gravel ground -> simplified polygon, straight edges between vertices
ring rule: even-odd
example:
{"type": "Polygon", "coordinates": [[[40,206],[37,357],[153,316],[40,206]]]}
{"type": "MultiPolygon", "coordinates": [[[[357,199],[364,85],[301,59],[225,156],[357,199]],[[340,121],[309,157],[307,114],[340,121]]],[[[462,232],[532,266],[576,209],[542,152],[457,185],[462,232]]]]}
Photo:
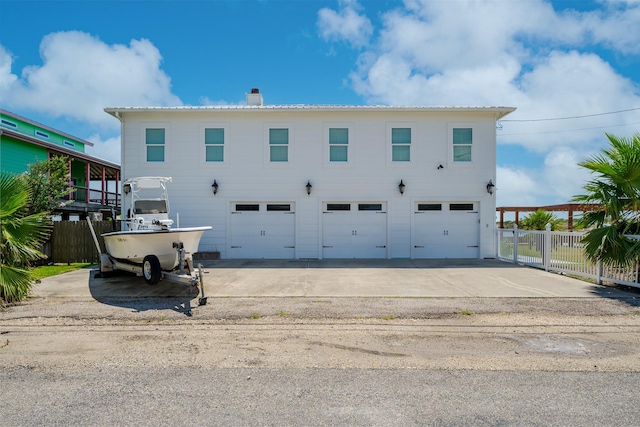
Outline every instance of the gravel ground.
{"type": "Polygon", "coordinates": [[[75,298],[36,298],[0,311],[0,363],[5,366],[53,367],[64,370],[89,370],[115,366],[186,366],[304,368],[376,368],[577,371],[640,372],[640,299],[630,297],[623,299],[581,298],[217,298],[210,298],[205,306],[193,306],[197,300],[163,299],[112,299],[107,302],[75,298]]]}

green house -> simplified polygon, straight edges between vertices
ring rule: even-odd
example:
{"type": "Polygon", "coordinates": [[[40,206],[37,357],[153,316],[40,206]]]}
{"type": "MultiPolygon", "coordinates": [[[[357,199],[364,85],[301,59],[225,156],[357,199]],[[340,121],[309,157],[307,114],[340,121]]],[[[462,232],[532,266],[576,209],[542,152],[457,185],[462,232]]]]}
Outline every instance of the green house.
{"type": "Polygon", "coordinates": [[[85,154],[85,146],[94,146],[91,142],[79,138],[0,108],[0,171],[19,175],[28,170],[30,164],[48,159],[53,156],[65,156],[69,163],[69,184],[74,190],[69,197],[70,202],[61,207],[59,213],[64,219],[85,217],[88,212],[104,212],[108,216],[110,212],[118,210],[120,205],[120,193],[119,189],[120,171],[119,165],[85,154]]]}

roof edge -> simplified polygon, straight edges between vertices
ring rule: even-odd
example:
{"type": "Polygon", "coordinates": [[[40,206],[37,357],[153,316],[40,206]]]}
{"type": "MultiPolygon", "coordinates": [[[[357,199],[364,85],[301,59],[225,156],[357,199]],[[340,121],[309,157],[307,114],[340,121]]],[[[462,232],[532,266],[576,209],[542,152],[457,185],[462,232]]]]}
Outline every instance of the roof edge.
{"type": "Polygon", "coordinates": [[[498,106],[480,106],[450,107],[406,106],[396,106],[374,105],[361,106],[347,105],[313,105],[302,104],[298,105],[274,105],[252,106],[245,105],[201,106],[178,106],[170,107],[166,106],[144,107],[136,107],[132,106],[124,107],[108,107],[104,109],[105,112],[117,118],[120,113],[135,112],[189,112],[198,111],[202,112],[207,111],[384,111],[388,112],[393,111],[412,111],[435,112],[493,112],[497,114],[497,118],[499,119],[516,110],[516,107],[498,106]]]}
{"type": "Polygon", "coordinates": [[[11,117],[15,119],[23,121],[34,126],[40,127],[45,130],[55,133],[63,137],[69,138],[89,146],[93,147],[94,143],[88,141],[60,130],[33,120],[12,112],[0,108],[0,113],[11,117]]]}

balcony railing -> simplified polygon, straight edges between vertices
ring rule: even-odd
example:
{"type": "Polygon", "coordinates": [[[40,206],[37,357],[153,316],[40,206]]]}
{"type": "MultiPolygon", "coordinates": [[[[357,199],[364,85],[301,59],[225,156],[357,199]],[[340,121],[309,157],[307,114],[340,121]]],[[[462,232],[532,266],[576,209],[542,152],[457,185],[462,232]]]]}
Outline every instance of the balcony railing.
{"type": "Polygon", "coordinates": [[[119,207],[121,202],[121,195],[115,192],[104,191],[92,189],[86,187],[74,186],[69,198],[75,201],[88,203],[99,204],[104,206],[119,207]],[[88,192],[89,197],[86,196],[88,192]]]}

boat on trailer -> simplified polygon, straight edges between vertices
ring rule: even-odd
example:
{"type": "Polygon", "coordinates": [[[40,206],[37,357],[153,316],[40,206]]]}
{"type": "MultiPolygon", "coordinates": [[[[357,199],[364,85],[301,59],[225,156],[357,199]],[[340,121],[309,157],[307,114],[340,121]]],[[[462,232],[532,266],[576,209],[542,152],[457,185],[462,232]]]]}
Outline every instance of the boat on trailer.
{"type": "Polygon", "coordinates": [[[213,227],[209,226],[179,228],[172,228],[174,221],[169,218],[169,201],[167,191],[167,184],[172,182],[172,177],[138,177],[127,180],[123,183],[124,205],[128,207],[123,223],[124,230],[102,234],[105,244],[106,254],[102,253],[90,220],[87,218],[100,258],[100,273],[106,273],[118,269],[135,273],[143,277],[148,284],[156,284],[163,278],[172,281],[201,287],[202,293],[200,305],[206,304],[202,281],[202,269],[200,265],[197,272],[193,266],[192,254],[197,252],[202,235],[213,227]]]}

